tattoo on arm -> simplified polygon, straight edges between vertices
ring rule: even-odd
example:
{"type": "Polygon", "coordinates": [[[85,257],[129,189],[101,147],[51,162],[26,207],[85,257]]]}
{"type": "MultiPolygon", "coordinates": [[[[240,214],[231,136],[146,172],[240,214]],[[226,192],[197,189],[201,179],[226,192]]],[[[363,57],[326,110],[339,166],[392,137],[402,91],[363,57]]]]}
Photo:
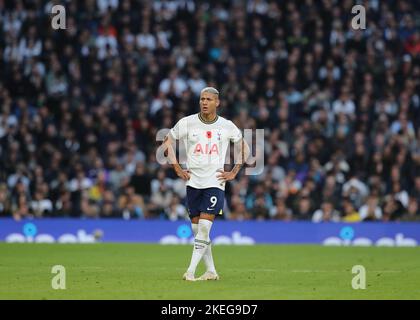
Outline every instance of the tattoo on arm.
{"type": "Polygon", "coordinates": [[[242,164],[237,164],[233,167],[232,171],[235,175],[239,172],[242,166],[242,164]]]}
{"type": "Polygon", "coordinates": [[[240,146],[241,159],[239,163],[238,163],[233,167],[232,171],[235,175],[239,172],[241,168],[245,163],[249,155],[248,152],[248,146],[245,141],[246,140],[242,139],[240,146]],[[244,154],[247,153],[247,155],[244,154]]]}
{"type": "Polygon", "coordinates": [[[174,142],[169,138],[168,134],[164,139],[164,144],[165,144],[167,149],[166,149],[165,153],[164,153],[168,160],[168,163],[172,165],[174,169],[176,169],[181,168],[176,157],[175,151],[174,150],[172,146],[172,142],[174,142]]]}

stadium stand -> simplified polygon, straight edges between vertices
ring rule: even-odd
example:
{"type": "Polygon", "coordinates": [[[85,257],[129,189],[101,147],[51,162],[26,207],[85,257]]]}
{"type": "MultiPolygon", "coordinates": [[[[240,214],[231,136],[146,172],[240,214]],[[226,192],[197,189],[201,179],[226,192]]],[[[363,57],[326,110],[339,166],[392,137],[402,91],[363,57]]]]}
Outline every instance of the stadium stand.
{"type": "Polygon", "coordinates": [[[159,1],[102,0],[64,1],[24,0],[0,1],[0,216],[12,216],[17,220],[27,217],[65,217],[143,219],[187,219],[184,182],[177,179],[169,166],[160,166],[156,160],[156,132],[163,128],[171,128],[179,118],[198,111],[198,95],[204,86],[214,86],[221,91],[221,115],[233,120],[241,128],[265,128],[265,166],[262,175],[246,176],[243,171],[228,187],[224,219],[261,219],[331,221],[420,221],[420,3],[415,1],[372,0],[360,2],[366,7],[366,29],[354,30],[351,25],[353,1],[314,0],[296,1],[199,1],[181,0],[159,1]],[[54,30],[51,26],[51,7],[56,4],[66,4],[66,30],[54,30]]]}

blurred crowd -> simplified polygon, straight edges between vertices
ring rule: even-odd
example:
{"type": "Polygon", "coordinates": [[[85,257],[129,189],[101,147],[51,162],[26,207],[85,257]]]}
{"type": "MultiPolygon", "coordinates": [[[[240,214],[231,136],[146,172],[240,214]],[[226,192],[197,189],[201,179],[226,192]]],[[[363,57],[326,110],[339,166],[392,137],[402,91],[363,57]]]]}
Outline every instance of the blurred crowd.
{"type": "Polygon", "coordinates": [[[11,216],[18,220],[27,217],[66,217],[144,219],[188,219],[185,203],[185,183],[176,177],[169,165],[160,165],[156,160],[156,132],[163,128],[171,128],[181,117],[198,112],[198,95],[204,86],[214,86],[221,91],[221,115],[234,121],[240,128],[265,129],[264,170],[260,175],[245,175],[244,170],[227,187],[224,219],[260,219],[328,221],[420,221],[420,3],[416,1],[371,0],[358,2],[366,8],[366,29],[352,29],[352,1],[330,0],[272,1],[267,0],[223,1],[160,0],[156,1],[104,0],[51,1],[39,0],[0,0],[0,216],[11,216]],[[51,7],[64,3],[66,10],[66,30],[54,30],[51,26],[51,7]]]}

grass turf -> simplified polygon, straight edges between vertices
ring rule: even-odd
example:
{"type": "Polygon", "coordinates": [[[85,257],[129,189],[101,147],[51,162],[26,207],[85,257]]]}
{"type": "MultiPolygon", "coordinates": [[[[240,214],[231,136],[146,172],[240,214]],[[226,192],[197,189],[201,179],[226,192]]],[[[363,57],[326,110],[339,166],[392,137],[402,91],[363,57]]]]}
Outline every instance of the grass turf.
{"type": "MultiPolygon", "coordinates": [[[[190,261],[192,246],[187,245],[169,246],[145,244],[13,244],[0,243],[0,299],[198,299],[202,300],[215,299],[413,299],[420,299],[420,248],[336,247],[286,245],[230,246],[214,246],[213,254],[218,272],[221,277],[220,281],[185,282],[180,279],[190,261]],[[53,265],[63,265],[66,269],[66,290],[53,290],[50,283],[55,275],[50,272],[53,265]],[[355,275],[351,272],[353,265],[363,265],[366,269],[366,290],[352,290],[351,281],[355,275]]],[[[201,263],[197,275],[205,271],[201,263]]]]}

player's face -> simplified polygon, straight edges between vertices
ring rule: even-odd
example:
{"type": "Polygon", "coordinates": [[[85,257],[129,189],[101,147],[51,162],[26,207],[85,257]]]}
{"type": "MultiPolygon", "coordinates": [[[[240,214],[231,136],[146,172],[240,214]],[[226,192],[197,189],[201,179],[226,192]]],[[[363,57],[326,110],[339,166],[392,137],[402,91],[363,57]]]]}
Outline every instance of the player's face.
{"type": "Polygon", "coordinates": [[[216,110],[219,105],[219,100],[217,95],[212,93],[205,92],[201,94],[200,99],[200,105],[201,113],[204,114],[211,114],[216,113],[216,110]]]}

